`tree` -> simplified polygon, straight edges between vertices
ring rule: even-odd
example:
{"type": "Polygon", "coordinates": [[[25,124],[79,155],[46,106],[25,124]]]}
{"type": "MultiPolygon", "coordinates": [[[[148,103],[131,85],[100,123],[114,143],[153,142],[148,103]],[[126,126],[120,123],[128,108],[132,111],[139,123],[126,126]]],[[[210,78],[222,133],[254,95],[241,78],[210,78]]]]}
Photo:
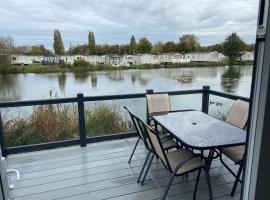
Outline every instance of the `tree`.
{"type": "Polygon", "coordinates": [[[65,51],[61,35],[60,31],[57,28],[54,32],[54,41],[53,46],[55,53],[55,54],[59,55],[63,55],[65,52],[65,51]]]}
{"type": "Polygon", "coordinates": [[[23,45],[25,46],[16,46],[13,51],[14,54],[29,55],[30,55],[32,50],[31,46],[27,45],[23,45]]]}
{"type": "Polygon", "coordinates": [[[245,47],[245,43],[244,42],[236,33],[231,33],[233,34],[228,35],[225,40],[223,44],[224,50],[224,55],[228,57],[229,61],[230,64],[234,64],[235,61],[240,58],[245,47]]]}
{"type": "Polygon", "coordinates": [[[255,44],[246,44],[245,47],[245,51],[250,51],[250,52],[255,50],[255,44]]]}
{"type": "Polygon", "coordinates": [[[136,52],[136,46],[137,46],[135,37],[133,34],[130,40],[129,49],[130,54],[133,54],[133,56],[136,52]]]}
{"type": "Polygon", "coordinates": [[[137,45],[137,49],[139,53],[150,53],[151,49],[152,49],[152,45],[149,40],[145,37],[144,37],[139,40],[139,44],[137,45]]]}
{"type": "Polygon", "coordinates": [[[179,48],[178,49],[178,45],[173,42],[167,42],[163,45],[162,50],[164,53],[168,53],[177,52],[179,48]]]}
{"type": "Polygon", "coordinates": [[[1,37],[0,38],[0,54],[11,54],[13,51],[15,47],[14,42],[14,41],[11,36],[6,36],[8,37],[3,36],[1,37]]]}
{"type": "Polygon", "coordinates": [[[30,55],[38,55],[47,56],[52,54],[52,52],[44,47],[44,45],[35,45],[37,46],[32,46],[31,48],[30,55]]]}
{"type": "Polygon", "coordinates": [[[94,55],[96,52],[96,46],[94,33],[90,31],[88,35],[88,48],[89,54],[94,55]]]}
{"type": "Polygon", "coordinates": [[[78,54],[82,55],[86,55],[89,51],[88,46],[87,44],[82,44],[84,45],[78,45],[74,47],[74,46],[69,48],[68,54],[69,53],[71,55],[78,55],[78,54]]]}
{"type": "Polygon", "coordinates": [[[39,47],[41,46],[32,46],[31,49],[31,55],[43,55],[43,50],[39,47]]]}
{"type": "Polygon", "coordinates": [[[186,34],[181,37],[180,36],[180,41],[179,45],[180,47],[180,51],[186,53],[196,51],[200,48],[200,43],[199,45],[198,38],[193,34],[186,34]]]}
{"type": "Polygon", "coordinates": [[[7,73],[8,68],[11,66],[10,54],[13,52],[14,48],[14,43],[13,39],[9,36],[5,37],[0,37],[0,73],[4,74],[7,73]]]}
{"type": "Polygon", "coordinates": [[[159,54],[163,53],[163,43],[160,41],[158,42],[157,43],[153,45],[151,52],[151,54],[159,55],[159,54]]]}

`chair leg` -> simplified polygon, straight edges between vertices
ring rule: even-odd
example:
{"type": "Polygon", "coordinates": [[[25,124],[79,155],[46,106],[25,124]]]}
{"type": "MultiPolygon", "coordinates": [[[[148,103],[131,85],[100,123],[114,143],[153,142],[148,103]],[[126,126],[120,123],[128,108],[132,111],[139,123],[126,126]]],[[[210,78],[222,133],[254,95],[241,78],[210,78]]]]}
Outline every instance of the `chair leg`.
{"type": "Polygon", "coordinates": [[[140,172],[139,176],[137,180],[137,183],[141,182],[140,181],[140,179],[142,175],[148,160],[150,156],[151,152],[149,151],[146,158],[142,168],[140,172]]]}
{"type": "Polygon", "coordinates": [[[177,171],[177,169],[172,175],[169,181],[164,193],[162,197],[162,200],[165,200],[171,185],[173,181],[175,175],[177,171]]]}
{"type": "Polygon", "coordinates": [[[135,145],[133,150],[129,159],[128,164],[130,164],[130,163],[135,151],[140,140],[140,137],[138,137],[138,139],[135,145]]]}
{"type": "Polygon", "coordinates": [[[212,191],[210,179],[209,173],[209,169],[205,168],[204,168],[206,176],[208,187],[209,195],[209,199],[212,200],[212,191]]]}
{"type": "MultiPolygon", "coordinates": [[[[222,158],[222,155],[220,155],[220,160],[221,162],[230,173],[236,178],[237,176],[232,170],[232,168],[231,170],[229,166],[228,168],[228,166],[224,161],[222,158]]],[[[239,182],[241,182],[240,179],[239,182]]]]}
{"type": "Polygon", "coordinates": [[[152,157],[151,157],[148,165],[143,178],[141,182],[141,185],[144,185],[144,182],[146,178],[151,165],[154,157],[155,156],[153,153],[152,157]]]}
{"type": "Polygon", "coordinates": [[[196,180],[194,191],[193,196],[193,200],[196,200],[196,195],[199,181],[200,178],[201,168],[198,170],[198,174],[196,180]]]}
{"type": "Polygon", "coordinates": [[[241,173],[243,168],[242,165],[243,164],[240,164],[239,169],[237,174],[236,179],[234,183],[233,188],[231,192],[231,196],[233,197],[235,193],[237,187],[238,181],[239,183],[241,173]]]}

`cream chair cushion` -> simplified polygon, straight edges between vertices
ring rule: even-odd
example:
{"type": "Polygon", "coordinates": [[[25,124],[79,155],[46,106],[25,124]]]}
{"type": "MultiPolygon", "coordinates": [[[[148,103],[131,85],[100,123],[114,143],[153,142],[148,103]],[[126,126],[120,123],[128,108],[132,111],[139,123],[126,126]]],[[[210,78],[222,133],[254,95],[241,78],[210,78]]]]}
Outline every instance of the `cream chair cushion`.
{"type": "Polygon", "coordinates": [[[168,94],[150,94],[145,96],[147,100],[148,110],[149,114],[156,112],[169,112],[171,109],[170,98],[168,94]]]}
{"type": "Polygon", "coordinates": [[[226,119],[226,123],[227,122],[240,128],[245,128],[246,122],[247,124],[249,109],[249,103],[241,100],[238,100],[233,103],[233,104],[226,119]]]}
{"type": "Polygon", "coordinates": [[[241,146],[232,147],[224,148],[222,149],[222,153],[229,158],[234,162],[236,163],[240,162],[243,158],[243,157],[245,150],[245,145],[241,145],[241,146]]]}
{"type": "MultiPolygon", "coordinates": [[[[190,151],[191,150],[181,148],[175,151],[169,152],[167,153],[167,157],[173,171],[175,170],[179,163],[184,161],[194,154],[190,151]]],[[[186,162],[183,166],[178,169],[177,174],[180,175],[187,172],[191,171],[200,167],[204,166],[204,163],[199,158],[195,157],[190,160],[186,162]]]]}

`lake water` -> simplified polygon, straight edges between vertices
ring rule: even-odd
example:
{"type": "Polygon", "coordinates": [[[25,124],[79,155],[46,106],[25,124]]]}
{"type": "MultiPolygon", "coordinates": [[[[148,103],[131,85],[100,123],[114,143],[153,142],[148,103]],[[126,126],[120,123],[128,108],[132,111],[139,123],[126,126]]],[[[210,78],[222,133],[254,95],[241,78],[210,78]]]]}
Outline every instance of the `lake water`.
{"type": "MultiPolygon", "coordinates": [[[[101,71],[95,72],[88,72],[80,74],[75,74],[70,72],[64,73],[38,74],[22,74],[0,75],[0,101],[15,100],[31,100],[48,98],[60,97],[74,97],[78,93],[82,93],[86,96],[90,96],[116,94],[141,93],[151,88],[155,91],[169,91],[195,89],[200,89],[204,85],[209,85],[211,89],[249,97],[251,84],[252,72],[252,66],[240,66],[230,67],[227,66],[223,67],[186,68],[168,69],[134,70],[101,71]]],[[[188,95],[184,97],[172,97],[172,105],[174,109],[183,108],[194,108],[199,109],[201,105],[201,95],[188,95]]],[[[117,101],[116,105],[128,105],[138,110],[145,111],[145,100],[125,100],[117,101]]],[[[212,96],[210,99],[215,106],[217,102],[222,100],[212,96]]]]}

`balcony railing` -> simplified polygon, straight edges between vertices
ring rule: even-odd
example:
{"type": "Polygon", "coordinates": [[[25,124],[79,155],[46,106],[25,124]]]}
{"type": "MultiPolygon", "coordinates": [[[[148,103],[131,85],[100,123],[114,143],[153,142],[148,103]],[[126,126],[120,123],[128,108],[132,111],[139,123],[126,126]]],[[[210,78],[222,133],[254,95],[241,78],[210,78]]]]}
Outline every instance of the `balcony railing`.
{"type": "MultiPolygon", "coordinates": [[[[0,143],[3,155],[5,155],[47,149],[67,146],[74,145],[79,145],[82,147],[86,146],[88,142],[89,143],[97,142],[106,140],[121,139],[136,136],[135,132],[122,133],[116,134],[105,135],[92,137],[87,137],[85,125],[85,102],[95,102],[109,100],[134,99],[139,98],[143,98],[150,93],[155,93],[150,89],[145,92],[147,93],[128,94],[116,95],[94,96],[85,96],[81,93],[77,94],[77,97],[67,98],[50,99],[38,100],[6,102],[0,102],[0,109],[3,108],[21,107],[30,106],[48,105],[68,103],[76,103],[78,110],[78,115],[79,139],[70,139],[59,141],[27,145],[21,146],[7,147],[5,143],[3,124],[0,112],[0,143]]],[[[217,91],[211,90],[209,86],[203,86],[203,89],[189,90],[156,92],[159,93],[167,93],[171,96],[179,95],[202,94],[201,109],[203,112],[208,113],[209,109],[209,95],[217,96],[233,100],[239,99],[245,101],[249,101],[249,98],[234,95],[217,91]]]]}

